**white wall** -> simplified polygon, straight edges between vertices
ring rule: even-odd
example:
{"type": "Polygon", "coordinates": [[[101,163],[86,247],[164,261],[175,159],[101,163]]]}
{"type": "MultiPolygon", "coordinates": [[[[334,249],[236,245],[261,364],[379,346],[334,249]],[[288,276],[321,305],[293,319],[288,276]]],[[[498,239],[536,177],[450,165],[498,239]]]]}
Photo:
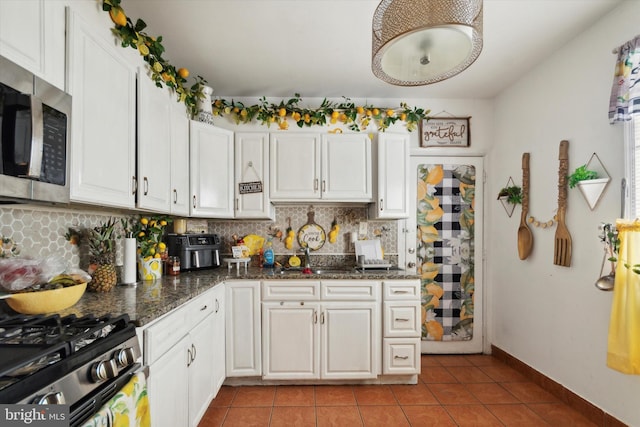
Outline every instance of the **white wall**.
{"type": "Polygon", "coordinates": [[[640,18],[640,1],[628,0],[604,17],[591,28],[567,44],[495,99],[494,143],[487,159],[487,264],[486,288],[490,318],[488,336],[491,342],[629,425],[640,425],[640,412],[636,407],[640,390],[640,376],[626,376],[606,367],[607,336],[612,294],[597,290],[593,284],[599,276],[603,252],[597,229],[599,222],[614,222],[620,211],[620,183],[624,173],[622,125],[610,126],[606,116],[615,60],[612,49],[637,35],[640,18]],[[518,208],[509,219],[495,196],[511,175],[517,184],[522,183],[521,158],[523,152],[531,152],[530,214],[544,221],[552,218],[557,207],[558,147],[562,139],[569,139],[569,171],[588,161],[595,151],[613,179],[593,212],[577,189],[569,190],[567,224],[572,237],[573,256],[570,268],[555,266],[553,260],[555,226],[550,229],[533,228],[535,246],[532,255],[525,261],[519,260],[517,250],[517,231],[520,215],[518,208]]]}

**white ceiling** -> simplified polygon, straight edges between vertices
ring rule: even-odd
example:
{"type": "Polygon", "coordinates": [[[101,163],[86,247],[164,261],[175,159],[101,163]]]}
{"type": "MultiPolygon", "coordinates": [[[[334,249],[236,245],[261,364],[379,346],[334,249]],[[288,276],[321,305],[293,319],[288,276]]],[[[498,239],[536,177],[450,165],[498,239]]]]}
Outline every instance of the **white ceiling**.
{"type": "Polygon", "coordinates": [[[448,80],[427,86],[413,87],[397,87],[378,80],[371,71],[371,21],[379,0],[122,0],[122,6],[131,19],[141,18],[148,24],[147,33],[152,36],[162,35],[166,51],[164,57],[177,67],[187,67],[193,75],[202,75],[214,89],[214,96],[234,97],[271,97],[288,98],[297,92],[304,98],[339,98],[343,96],[351,98],[491,98],[514,82],[518,77],[613,9],[622,0],[484,0],[484,46],[478,60],[462,73],[448,80]]]}

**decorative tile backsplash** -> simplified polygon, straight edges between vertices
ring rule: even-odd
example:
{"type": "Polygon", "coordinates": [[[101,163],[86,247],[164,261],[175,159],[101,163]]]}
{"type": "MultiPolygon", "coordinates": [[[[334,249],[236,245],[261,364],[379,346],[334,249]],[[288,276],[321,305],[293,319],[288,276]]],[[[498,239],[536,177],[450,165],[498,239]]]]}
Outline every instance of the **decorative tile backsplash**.
{"type": "MultiPolygon", "coordinates": [[[[80,266],[80,256],[78,247],[70,244],[64,237],[69,227],[93,227],[113,216],[117,220],[131,216],[117,211],[23,205],[8,205],[0,207],[0,235],[11,238],[18,244],[22,255],[40,258],[55,254],[60,255],[72,266],[80,266]]],[[[314,222],[321,226],[328,235],[334,217],[342,228],[335,244],[327,242],[313,254],[317,257],[334,258],[328,264],[354,259],[354,246],[351,242],[351,233],[358,233],[361,222],[367,222],[367,233],[359,238],[380,238],[386,258],[397,258],[397,222],[392,220],[381,221],[367,220],[367,209],[362,206],[335,206],[313,205],[314,222]]],[[[222,238],[225,245],[224,254],[230,254],[230,243],[232,235],[243,236],[250,234],[257,234],[266,238],[277,228],[285,232],[289,222],[296,233],[308,220],[308,213],[311,208],[308,204],[276,206],[276,220],[234,220],[190,219],[186,222],[188,231],[216,233],[222,238]]],[[[300,247],[295,241],[293,250],[287,250],[281,240],[273,238],[273,247],[277,256],[287,256],[300,247]]],[[[118,244],[116,263],[121,264],[121,248],[118,244]]]]}

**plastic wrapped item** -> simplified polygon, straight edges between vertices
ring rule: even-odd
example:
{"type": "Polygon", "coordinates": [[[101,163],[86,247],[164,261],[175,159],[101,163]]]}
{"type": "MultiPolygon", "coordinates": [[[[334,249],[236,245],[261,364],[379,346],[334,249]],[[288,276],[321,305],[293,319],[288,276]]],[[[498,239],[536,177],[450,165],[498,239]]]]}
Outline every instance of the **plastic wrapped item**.
{"type": "Polygon", "coordinates": [[[66,270],[66,262],[59,256],[54,255],[41,259],[17,258],[8,258],[0,259],[0,287],[11,292],[19,291],[32,286],[46,283],[55,276],[62,273],[66,270]]]}

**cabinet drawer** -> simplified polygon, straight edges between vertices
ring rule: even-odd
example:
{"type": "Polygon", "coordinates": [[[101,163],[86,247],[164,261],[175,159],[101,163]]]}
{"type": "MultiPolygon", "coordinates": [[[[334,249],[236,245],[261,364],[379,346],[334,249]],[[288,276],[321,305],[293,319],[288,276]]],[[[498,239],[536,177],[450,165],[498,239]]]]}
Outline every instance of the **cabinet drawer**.
{"type": "Polygon", "coordinates": [[[419,374],[421,365],[420,360],[420,338],[407,339],[395,338],[385,338],[383,341],[383,374],[419,374]]]}
{"type": "Polygon", "coordinates": [[[383,297],[384,301],[393,300],[420,300],[420,280],[390,280],[383,282],[383,297]]]}
{"type": "Polygon", "coordinates": [[[207,291],[207,292],[199,296],[195,299],[189,302],[186,307],[188,314],[189,330],[193,328],[205,318],[216,310],[215,297],[214,293],[211,291],[207,291]]]}
{"type": "Polygon", "coordinates": [[[188,324],[189,312],[183,307],[175,310],[148,327],[144,331],[144,362],[147,366],[153,363],[177,343],[189,332],[188,324]]]}
{"type": "Polygon", "coordinates": [[[379,299],[379,294],[380,282],[375,281],[355,280],[332,280],[321,282],[321,300],[328,300],[351,301],[375,301],[379,299]]]}
{"type": "Polygon", "coordinates": [[[386,302],[383,304],[384,310],[384,324],[383,337],[419,337],[421,332],[421,307],[419,301],[411,302],[386,302]]]}
{"type": "Polygon", "coordinates": [[[320,299],[320,281],[300,281],[289,280],[285,281],[266,281],[262,282],[262,301],[272,301],[303,300],[307,301],[320,299]]]}

